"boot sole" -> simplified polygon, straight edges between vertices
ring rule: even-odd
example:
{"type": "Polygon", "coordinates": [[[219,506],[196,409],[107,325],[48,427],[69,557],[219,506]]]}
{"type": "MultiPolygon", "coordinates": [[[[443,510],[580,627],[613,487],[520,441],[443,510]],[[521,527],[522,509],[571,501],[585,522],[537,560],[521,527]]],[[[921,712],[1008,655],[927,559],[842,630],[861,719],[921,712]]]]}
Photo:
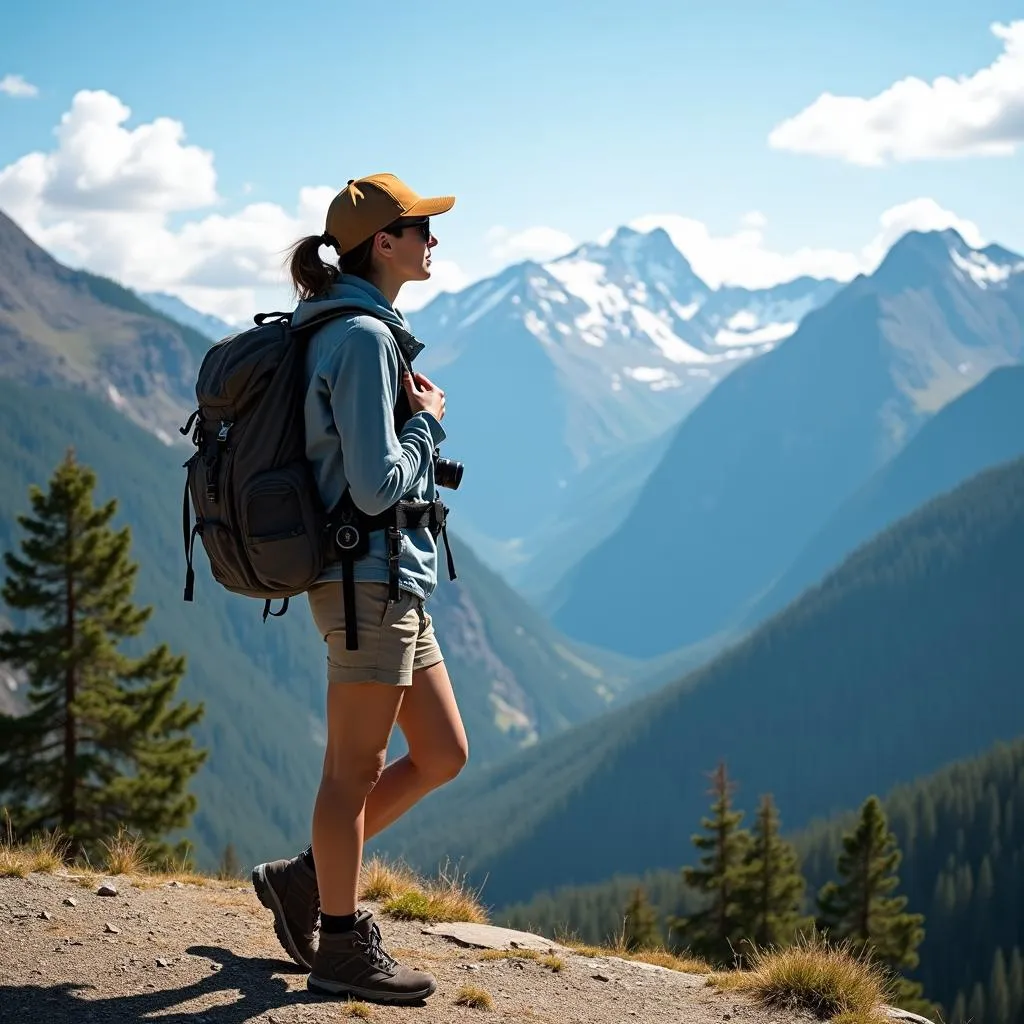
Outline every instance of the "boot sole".
{"type": "Polygon", "coordinates": [[[259,864],[252,870],[251,877],[255,892],[261,904],[273,913],[275,934],[283,947],[295,962],[307,970],[311,970],[312,966],[300,953],[287,925],[283,908],[273,888],[266,880],[264,864],[259,864]]]}
{"type": "Polygon", "coordinates": [[[436,991],[436,981],[432,981],[422,989],[414,992],[389,992],[385,990],[367,989],[317,978],[311,974],[307,979],[307,989],[319,995],[335,997],[353,997],[372,1002],[392,1004],[401,1004],[418,1002],[427,998],[436,991]]]}

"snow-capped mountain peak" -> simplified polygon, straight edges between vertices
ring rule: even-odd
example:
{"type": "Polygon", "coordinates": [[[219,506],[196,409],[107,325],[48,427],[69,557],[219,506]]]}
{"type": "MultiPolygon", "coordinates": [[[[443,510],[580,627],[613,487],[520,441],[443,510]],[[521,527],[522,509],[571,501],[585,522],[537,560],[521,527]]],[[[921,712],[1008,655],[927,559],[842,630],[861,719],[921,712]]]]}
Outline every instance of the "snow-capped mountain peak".
{"type": "Polygon", "coordinates": [[[998,246],[991,246],[981,250],[976,250],[966,246],[951,245],[949,251],[954,266],[981,289],[1004,286],[1012,275],[1024,272],[1024,259],[998,246]]]}

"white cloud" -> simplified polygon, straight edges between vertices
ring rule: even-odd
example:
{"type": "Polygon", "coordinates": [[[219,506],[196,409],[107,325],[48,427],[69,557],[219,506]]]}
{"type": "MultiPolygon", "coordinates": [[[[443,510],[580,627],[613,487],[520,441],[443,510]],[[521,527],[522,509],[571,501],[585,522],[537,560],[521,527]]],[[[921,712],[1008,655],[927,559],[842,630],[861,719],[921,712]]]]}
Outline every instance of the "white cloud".
{"type": "MultiPolygon", "coordinates": [[[[213,153],[187,142],[183,124],[166,116],[128,129],[131,110],[117,97],[102,91],[77,92],[56,130],[56,146],[51,152],[31,152],[0,171],[0,207],[45,248],[64,261],[113,278],[134,289],[168,291],[201,310],[234,322],[249,320],[256,310],[288,308],[295,301],[283,268],[287,249],[301,235],[323,231],[323,216],[337,189],[327,185],[302,188],[293,208],[258,200],[230,212],[219,194],[213,153]]],[[[410,307],[441,290],[462,287],[461,270],[449,261],[437,262],[431,283],[410,287],[410,307]]]]}
{"type": "Polygon", "coordinates": [[[425,282],[416,282],[405,285],[400,296],[397,306],[404,311],[413,311],[424,306],[442,292],[456,292],[468,286],[472,280],[454,261],[433,259],[431,269],[431,278],[425,282]]]}
{"type": "Polygon", "coordinates": [[[769,287],[804,275],[848,281],[861,272],[869,273],[875,269],[893,243],[909,230],[938,230],[955,227],[971,246],[985,244],[978,227],[941,206],[932,198],[920,197],[885,210],[879,218],[878,230],[860,249],[853,251],[804,247],[788,252],[780,252],[766,246],[763,228],[767,222],[762,216],[756,226],[751,226],[749,216],[743,219],[746,226],[731,234],[716,236],[700,221],[675,214],[643,216],[631,222],[630,227],[645,232],[661,226],[701,278],[712,287],[735,285],[753,288],[769,287]]]}
{"type": "Polygon", "coordinates": [[[929,83],[917,77],[906,77],[870,99],[824,93],[807,108],[776,126],[768,137],[769,144],[777,149],[837,158],[862,166],[875,167],[892,162],[972,156],[1010,156],[1024,140],[1024,19],[1005,25],[996,22],[989,28],[1003,43],[1003,51],[992,64],[969,75],[938,77],[929,83]]]}
{"type": "Polygon", "coordinates": [[[529,259],[544,261],[563,255],[575,247],[574,239],[565,232],[555,228],[544,226],[534,226],[515,233],[502,226],[496,226],[489,230],[486,237],[491,247],[491,256],[495,259],[508,263],[529,259]]]}
{"type": "Polygon", "coordinates": [[[26,81],[24,77],[19,74],[6,74],[0,81],[0,92],[14,98],[32,98],[38,95],[38,87],[26,81]]]}

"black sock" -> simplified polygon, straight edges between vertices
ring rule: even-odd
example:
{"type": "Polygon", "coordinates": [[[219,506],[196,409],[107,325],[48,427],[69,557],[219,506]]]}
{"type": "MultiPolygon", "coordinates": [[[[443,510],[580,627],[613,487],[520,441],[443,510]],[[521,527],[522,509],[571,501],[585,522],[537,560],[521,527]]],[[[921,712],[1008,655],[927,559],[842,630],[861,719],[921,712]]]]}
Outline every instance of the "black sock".
{"type": "Polygon", "coordinates": [[[315,873],[315,864],[311,844],[302,852],[301,856],[306,866],[315,873]]]}
{"type": "Polygon", "coordinates": [[[354,927],[356,919],[356,914],[334,916],[321,913],[320,918],[320,929],[322,933],[335,934],[352,931],[354,927]]]}

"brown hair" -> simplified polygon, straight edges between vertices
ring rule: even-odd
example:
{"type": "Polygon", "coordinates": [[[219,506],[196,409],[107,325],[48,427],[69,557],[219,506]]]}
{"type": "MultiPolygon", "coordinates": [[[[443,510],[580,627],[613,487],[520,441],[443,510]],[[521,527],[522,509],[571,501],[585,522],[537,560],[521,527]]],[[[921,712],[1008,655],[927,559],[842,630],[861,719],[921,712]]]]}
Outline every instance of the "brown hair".
{"type": "MultiPolygon", "coordinates": [[[[326,232],[320,235],[308,235],[294,243],[289,250],[288,264],[294,290],[300,299],[307,300],[325,294],[341,274],[354,275],[369,280],[372,270],[372,258],[374,235],[339,257],[338,267],[323,261],[318,251],[323,245],[339,250],[335,239],[326,232]]],[[[401,236],[403,226],[400,221],[381,229],[397,238],[401,236]]]]}

